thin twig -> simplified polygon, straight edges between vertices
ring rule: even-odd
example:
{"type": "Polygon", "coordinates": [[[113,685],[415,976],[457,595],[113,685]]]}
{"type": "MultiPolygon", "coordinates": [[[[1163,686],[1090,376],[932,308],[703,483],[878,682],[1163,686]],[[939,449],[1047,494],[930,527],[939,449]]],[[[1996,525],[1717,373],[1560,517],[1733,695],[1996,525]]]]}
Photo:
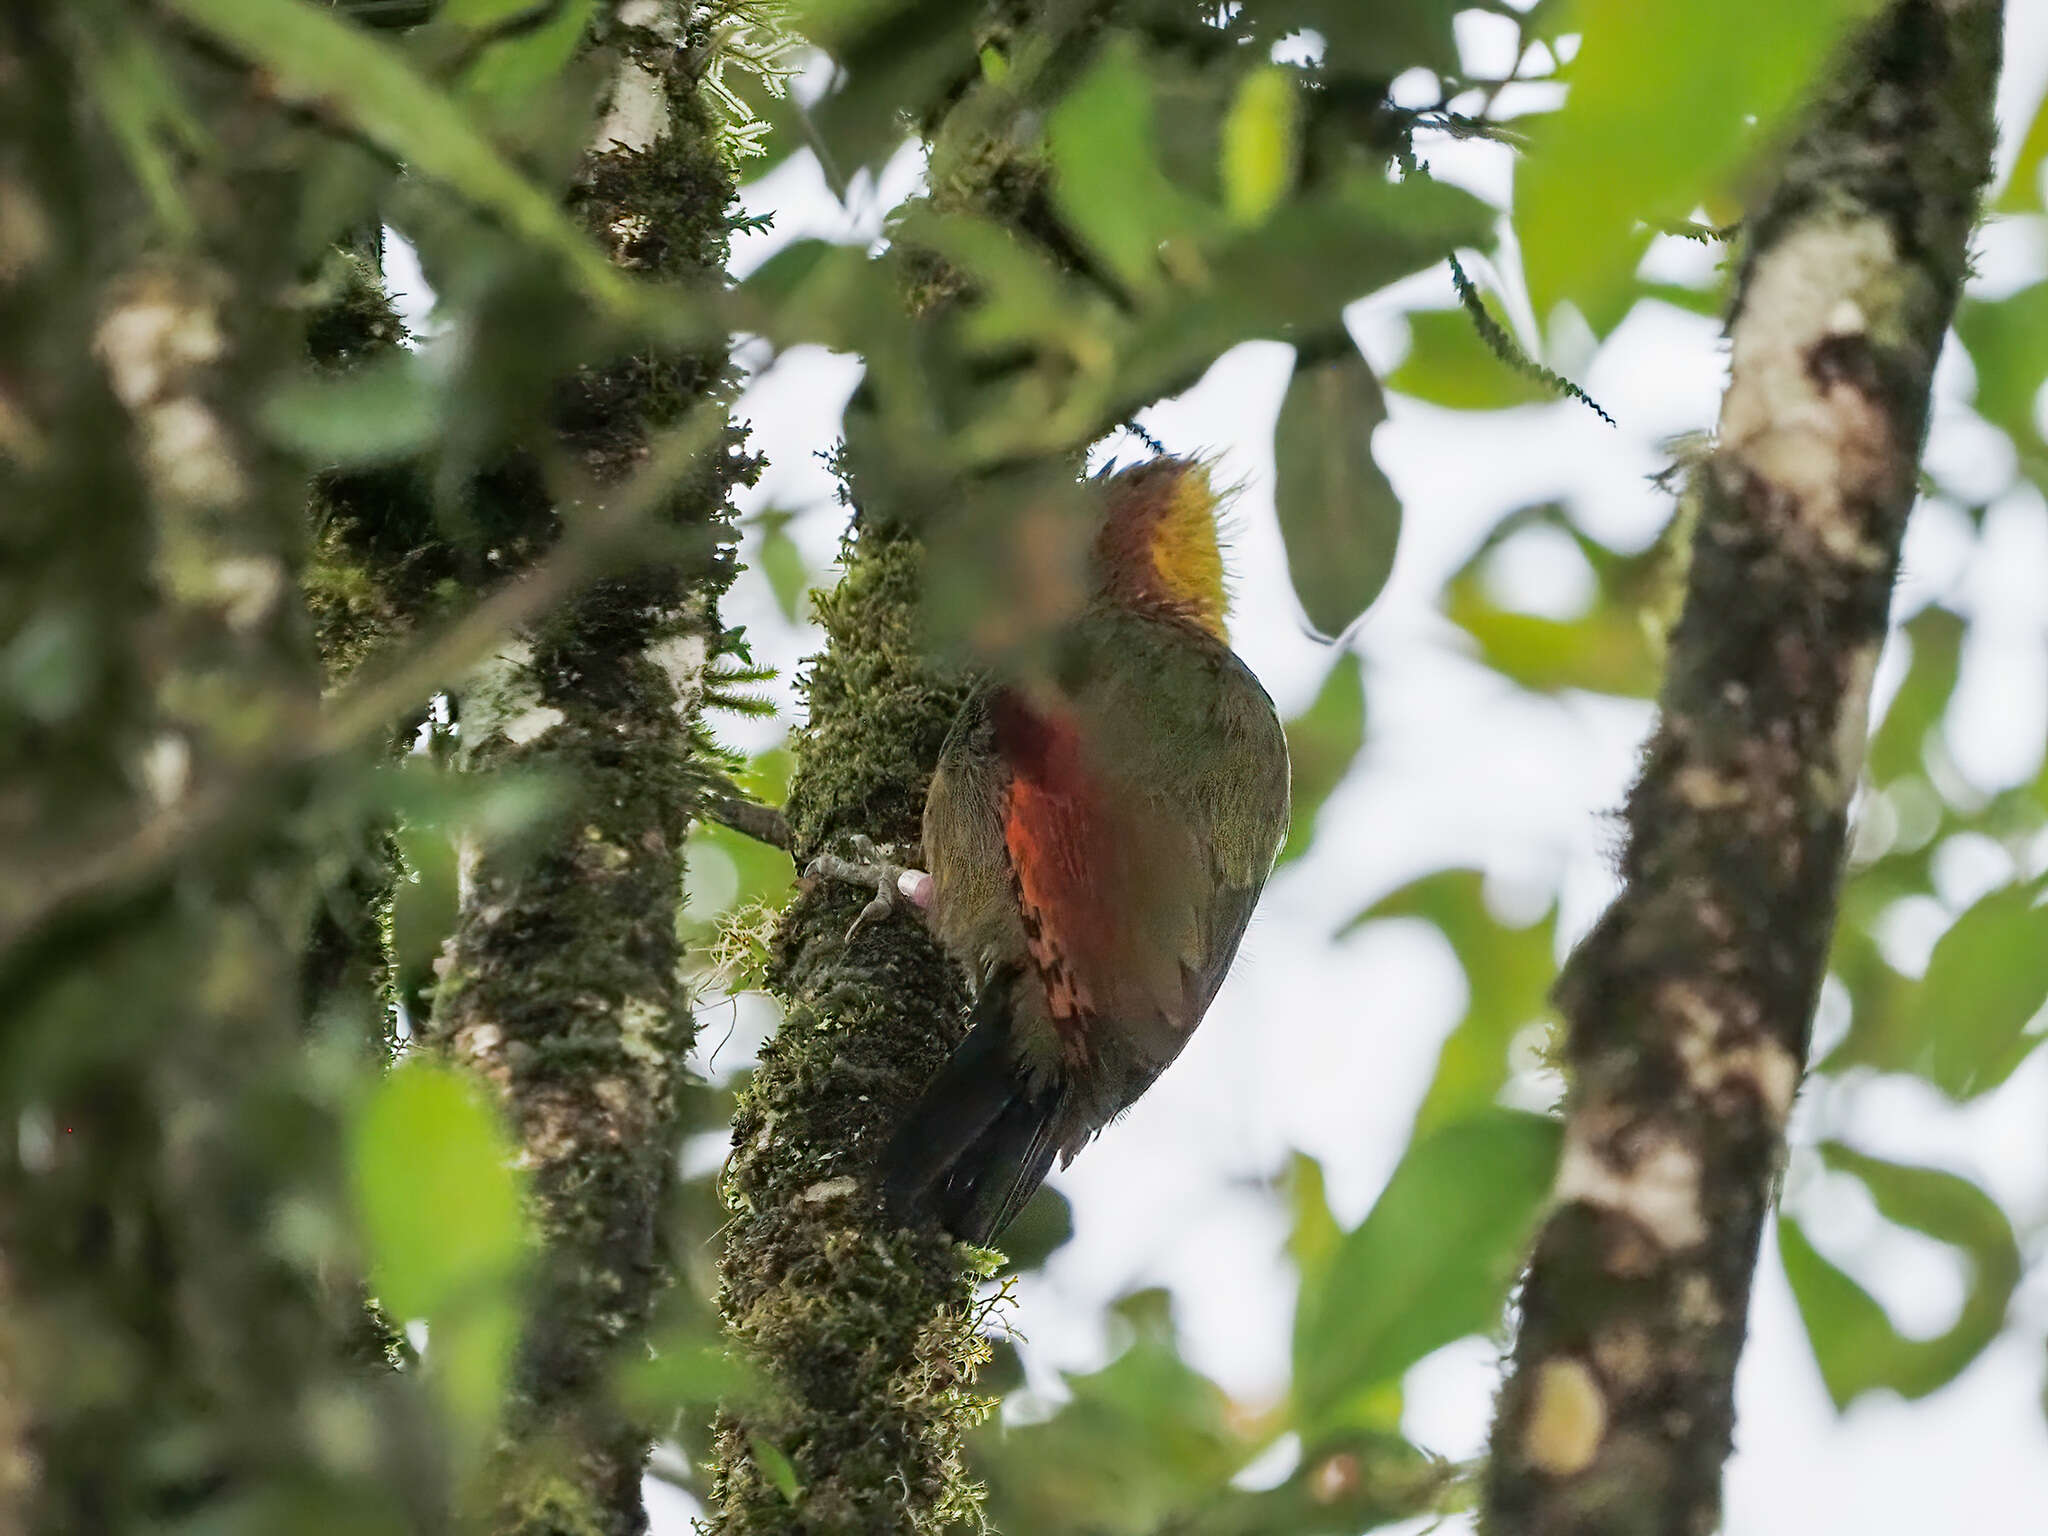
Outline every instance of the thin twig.
{"type": "Polygon", "coordinates": [[[706,819],[760,842],[790,853],[793,839],[787,820],[779,809],[736,796],[710,795],[703,800],[700,809],[706,819]]]}

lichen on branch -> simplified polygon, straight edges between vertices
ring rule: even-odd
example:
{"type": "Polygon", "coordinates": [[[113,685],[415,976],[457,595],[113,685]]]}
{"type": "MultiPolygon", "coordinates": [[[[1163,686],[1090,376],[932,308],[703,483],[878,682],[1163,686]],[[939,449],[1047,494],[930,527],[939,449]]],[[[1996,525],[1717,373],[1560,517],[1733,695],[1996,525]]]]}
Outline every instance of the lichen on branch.
{"type": "Polygon", "coordinates": [[[1719,1525],[1721,1469],[1732,1444],[1734,1383],[1755,1264],[1833,928],[1850,798],[1860,773],[1871,683],[1916,482],[1934,365],[1961,288],[1979,189],[1989,176],[2001,6],[1994,0],[1899,0],[1856,38],[1754,218],[1730,322],[1731,372],[1716,445],[1687,488],[1698,518],[1683,616],[1673,637],[1659,724],[1628,806],[1624,890],[1571,959],[1559,988],[1572,1086],[1555,1200],[1522,1289],[1520,1330],[1493,1431],[1482,1528],[1494,1536],[1705,1536],[1719,1525]]]}

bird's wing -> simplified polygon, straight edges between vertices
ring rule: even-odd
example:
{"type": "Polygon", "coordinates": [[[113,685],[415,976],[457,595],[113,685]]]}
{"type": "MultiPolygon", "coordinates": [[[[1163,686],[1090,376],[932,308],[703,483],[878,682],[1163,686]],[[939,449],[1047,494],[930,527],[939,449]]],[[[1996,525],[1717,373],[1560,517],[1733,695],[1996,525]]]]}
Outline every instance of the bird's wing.
{"type": "Polygon", "coordinates": [[[1118,989],[1123,933],[1131,894],[1123,851],[1129,840],[1116,807],[1082,740],[1082,728],[1073,713],[1056,701],[1033,701],[1017,689],[1001,689],[991,699],[996,741],[1008,772],[1003,831],[1028,958],[1044,984],[1047,1009],[1065,1054],[1076,1060],[1086,1055],[1088,1020],[1111,1004],[1118,989]]]}

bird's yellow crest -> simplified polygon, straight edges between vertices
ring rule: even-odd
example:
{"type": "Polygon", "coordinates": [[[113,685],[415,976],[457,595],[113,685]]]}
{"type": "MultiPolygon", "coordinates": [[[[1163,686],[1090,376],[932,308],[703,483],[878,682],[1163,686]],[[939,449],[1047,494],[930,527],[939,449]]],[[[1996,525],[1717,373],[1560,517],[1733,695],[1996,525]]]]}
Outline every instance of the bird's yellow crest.
{"type": "Polygon", "coordinates": [[[1109,511],[1099,544],[1109,595],[1124,601],[1168,609],[1220,639],[1226,639],[1225,617],[1228,605],[1217,525],[1219,502],[1205,464],[1163,457],[1119,473],[1109,481],[1109,511]]]}

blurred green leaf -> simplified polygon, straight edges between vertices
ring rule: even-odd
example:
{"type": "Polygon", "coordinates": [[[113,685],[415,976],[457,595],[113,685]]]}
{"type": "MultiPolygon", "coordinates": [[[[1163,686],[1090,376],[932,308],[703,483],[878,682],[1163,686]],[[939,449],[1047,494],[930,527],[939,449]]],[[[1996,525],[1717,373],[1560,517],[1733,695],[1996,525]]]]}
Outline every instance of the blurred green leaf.
{"type": "Polygon", "coordinates": [[[795,1505],[801,1497],[802,1485],[796,1469],[789,1457],[774,1443],[759,1433],[749,1435],[750,1447],[763,1474],[789,1504],[795,1505]]]}
{"type": "Polygon", "coordinates": [[[345,121],[421,175],[444,184],[481,209],[490,212],[527,243],[558,258],[588,299],[615,316],[648,323],[672,319],[612,264],[550,194],[527,179],[484,138],[467,111],[425,78],[397,49],[324,8],[291,0],[169,0],[170,8],[230,50],[263,67],[271,90],[283,99],[316,103],[323,113],[345,121]]]}
{"type": "Polygon", "coordinates": [[[1903,628],[1912,650],[1907,674],[1870,740],[1867,763],[1871,780],[1881,786],[1922,770],[1925,742],[1945,714],[1959,674],[1961,648],[1967,622],[1951,610],[1932,605],[1914,616],[1903,628]]]}
{"type": "Polygon", "coordinates": [[[157,220],[168,234],[179,241],[192,239],[198,229],[179,177],[178,162],[187,157],[209,162],[219,151],[186,101],[181,86],[166,67],[166,60],[137,37],[88,24],[77,28],[95,105],[112,131],[157,220]]]}
{"type": "Polygon", "coordinates": [[[2032,470],[2038,480],[2044,447],[2034,412],[2044,381],[2048,381],[2048,282],[2035,283],[1999,300],[1964,299],[1954,326],[1970,357],[1977,378],[1973,405],[1979,415],[2009,436],[2023,461],[2032,460],[2032,470]]]}
{"type": "Polygon", "coordinates": [[[1567,73],[1571,91],[1561,112],[1536,124],[1518,179],[1515,218],[1529,291],[1542,322],[1560,299],[1573,298],[1590,317],[1628,283],[1641,250],[1632,230],[1637,221],[1683,218],[1721,187],[1744,158],[1769,145],[1809,93],[1846,28],[1875,11],[1878,0],[1731,0],[1719,6],[1644,6],[1636,0],[1580,0],[1574,12],[1584,40],[1567,73]]]}
{"type": "Polygon", "coordinates": [[[1871,1389],[1890,1388],[1910,1400],[1923,1397],[1954,1380],[1998,1334],[2021,1273],[2021,1259],[2009,1221],[1993,1199],[1973,1183],[1952,1173],[1878,1160],[1831,1141],[1820,1148],[1829,1167],[1862,1179],[1885,1218],[1960,1250],[1971,1268],[1964,1301],[1954,1324],[1935,1339],[1917,1340],[1900,1335],[1883,1309],[1854,1279],[1817,1252],[1795,1219],[1781,1216],[1778,1226],[1781,1256],[1827,1389],[1838,1411],[1871,1389]]]}
{"type": "Polygon", "coordinates": [[[1147,1536],[1171,1525],[1171,1516],[1202,1509],[1222,1494],[1230,1479],[1258,1447],[1233,1428],[1229,1401],[1217,1385],[1188,1365],[1181,1354],[1166,1292],[1151,1289],[1126,1297],[1112,1310],[1111,1329],[1131,1335],[1129,1344],[1101,1371],[1064,1378],[1071,1399],[1048,1420],[989,1431],[990,1451],[976,1460],[990,1482],[992,1523],[1001,1531],[1046,1532],[1083,1528],[1092,1536],[1147,1536]]]}
{"type": "Polygon", "coordinates": [[[1303,1293],[1321,1288],[1343,1235],[1327,1201],[1325,1177],[1320,1163],[1314,1158],[1298,1151],[1291,1153],[1283,1187],[1291,1219],[1286,1248],[1297,1272],[1299,1288],[1303,1293]]]}
{"type": "Polygon", "coordinates": [[[1964,1101],[2003,1082],[2041,1039],[2023,1032],[2048,998],[2048,905],[2042,905],[2040,883],[2007,886],[1987,894],[1962,914],[1936,944],[1912,1004],[1928,1054],[1922,1073],[1951,1098],[1964,1101]]]}
{"type": "MultiPolygon", "coordinates": [[[[496,117],[532,111],[535,100],[561,72],[584,39],[595,8],[595,0],[560,0],[538,25],[515,27],[493,41],[465,72],[460,83],[464,95],[488,104],[496,117]]],[[[450,0],[438,16],[441,23],[457,23],[481,33],[534,10],[534,0],[450,0]]]]}
{"type": "Polygon", "coordinates": [[[1428,268],[1457,246],[1483,243],[1495,223],[1494,211],[1473,195],[1439,182],[1414,178],[1394,184],[1377,172],[1352,174],[1310,196],[1291,198],[1256,230],[1235,232],[1212,252],[1205,269],[1168,302],[1147,309],[1121,353],[1111,411],[1121,413],[1186,384],[1231,346],[1253,337],[1288,340],[1331,335],[1346,304],[1404,276],[1428,268]]]}
{"type": "Polygon", "coordinates": [[[2044,164],[2048,164],[2048,93],[2037,104],[2027,131],[2016,152],[2008,181],[1993,205],[1996,212],[2020,214],[2044,211],[2041,177],[2044,164]]]}
{"type": "Polygon", "coordinates": [[[745,1398],[755,1398],[764,1390],[760,1372],[720,1338],[716,1326],[707,1322],[689,1329],[669,1331],[638,1349],[619,1374],[618,1388],[622,1405],[660,1423],[687,1409],[706,1409],[714,1405],[736,1406],[745,1398]]]}
{"type": "Polygon", "coordinates": [[[1156,156],[1152,85],[1144,70],[1135,40],[1120,32],[1109,37],[1084,75],[1068,90],[1049,118],[1048,144],[1053,166],[1052,198],[1062,218],[1084,245],[1132,290],[1143,292],[1161,282],[1161,248],[1168,240],[1188,233],[1202,221],[1192,200],[1165,176],[1156,156]]]}
{"type": "Polygon", "coordinates": [[[862,248],[814,239],[793,241],[757,268],[739,287],[740,317],[748,326],[782,347],[812,342],[842,352],[863,352],[882,324],[900,326],[901,305],[884,263],[871,259],[862,248]]]}
{"type": "Polygon", "coordinates": [[[1308,851],[1320,809],[1345,776],[1365,742],[1366,708],[1362,660],[1354,652],[1339,655],[1307,710],[1285,723],[1291,774],[1290,826],[1278,862],[1285,865],[1308,851]]]}
{"type": "Polygon", "coordinates": [[[425,1319],[429,1327],[428,1367],[472,1451],[481,1446],[500,1410],[519,1322],[511,1291],[530,1249],[522,1181],[514,1167],[515,1150],[497,1115],[474,1084],[439,1062],[415,1056],[382,1077],[352,1126],[350,1157],[353,1193],[377,1299],[395,1320],[425,1319]]]}
{"type": "Polygon", "coordinates": [[[829,53],[844,71],[831,92],[810,108],[808,142],[817,150],[828,182],[842,199],[857,171],[877,169],[913,132],[913,121],[922,118],[950,89],[981,74],[976,42],[982,14],[974,7],[943,0],[798,0],[789,21],[792,32],[829,53]]]}
{"type": "Polygon", "coordinates": [[[1484,663],[1524,687],[1544,693],[1570,688],[1634,697],[1653,697],[1661,683],[1662,648],[1658,625],[1678,584],[1679,568],[1663,541],[1636,555],[1621,555],[1580,532],[1561,507],[1548,504],[1518,510],[1500,523],[1445,587],[1445,615],[1475,639],[1484,663]],[[1494,552],[1514,536],[1531,527],[1554,527],[1571,538],[1593,571],[1597,596],[1586,612],[1572,619],[1560,619],[1501,608],[1487,592],[1485,566],[1494,552]]]}
{"type": "Polygon", "coordinates": [[[1494,916],[1485,902],[1484,878],[1478,871],[1453,869],[1432,873],[1388,894],[1343,925],[1340,938],[1371,922],[1416,917],[1432,923],[1450,944],[1466,977],[1468,997],[1465,1013],[1440,1050],[1437,1068],[1417,1114],[1414,1136],[1418,1138],[1439,1127],[1466,1118],[1490,1106],[1510,1075],[1509,1048],[1521,1029],[1550,1015],[1549,990],[1556,972],[1554,904],[1536,923],[1512,927],[1494,916]]]}
{"type": "Polygon", "coordinates": [[[782,617],[792,624],[803,621],[806,595],[813,584],[813,577],[796,543],[786,530],[791,514],[783,512],[767,512],[756,519],[762,530],[755,561],[768,583],[782,617]]]}
{"type": "Polygon", "coordinates": [[[1489,1107],[1414,1140],[1369,1214],[1341,1243],[1319,1288],[1300,1295],[1294,1338],[1294,1401],[1299,1427],[1308,1442],[1352,1424],[1356,1406],[1442,1345],[1498,1326],[1507,1295],[1552,1185],[1560,1140],[1559,1123],[1547,1117],[1489,1107]]]}
{"type": "Polygon", "coordinates": [[[416,454],[434,443],[443,428],[447,395],[412,352],[396,350],[344,371],[289,380],[275,387],[261,407],[262,424],[274,441],[320,467],[390,462],[416,454]]]}
{"type": "Polygon", "coordinates": [[[1395,1433],[1347,1433],[1310,1448],[1300,1467],[1277,1487],[1247,1491],[1234,1486],[1169,1527],[1174,1536],[1355,1536],[1387,1524],[1422,1516],[1436,1516],[1439,1524],[1458,1468],[1447,1460],[1427,1454],[1395,1433]]]}
{"type": "Polygon", "coordinates": [[[1220,172],[1226,210],[1233,223],[1250,227],[1262,223],[1286,197],[1294,176],[1297,150],[1298,112],[1292,74],[1275,66],[1253,71],[1242,79],[1223,124],[1220,172]]]}
{"type": "MultiPolygon", "coordinates": [[[[1464,309],[1411,311],[1406,317],[1410,331],[1410,351],[1385,381],[1389,389],[1434,404],[1458,410],[1493,410],[1556,400],[1552,390],[1513,368],[1488,347],[1464,309]]],[[[1497,300],[1488,294],[1482,301],[1504,329],[1510,329],[1497,300]]]]}
{"type": "Polygon", "coordinates": [[[1400,501],[1370,452],[1373,431],[1386,417],[1385,400],[1366,360],[1348,345],[1335,356],[1321,358],[1300,352],[1275,426],[1276,502],[1293,587],[1311,624],[1324,636],[1341,636],[1377,598],[1392,570],[1401,522],[1400,501]]]}
{"type": "Polygon", "coordinates": [[[1724,284],[1717,282],[1704,289],[1674,282],[1643,281],[1637,285],[1636,293],[1639,298],[1662,302],[1682,311],[1710,318],[1720,318],[1726,306],[1727,299],[1724,284]]]}

